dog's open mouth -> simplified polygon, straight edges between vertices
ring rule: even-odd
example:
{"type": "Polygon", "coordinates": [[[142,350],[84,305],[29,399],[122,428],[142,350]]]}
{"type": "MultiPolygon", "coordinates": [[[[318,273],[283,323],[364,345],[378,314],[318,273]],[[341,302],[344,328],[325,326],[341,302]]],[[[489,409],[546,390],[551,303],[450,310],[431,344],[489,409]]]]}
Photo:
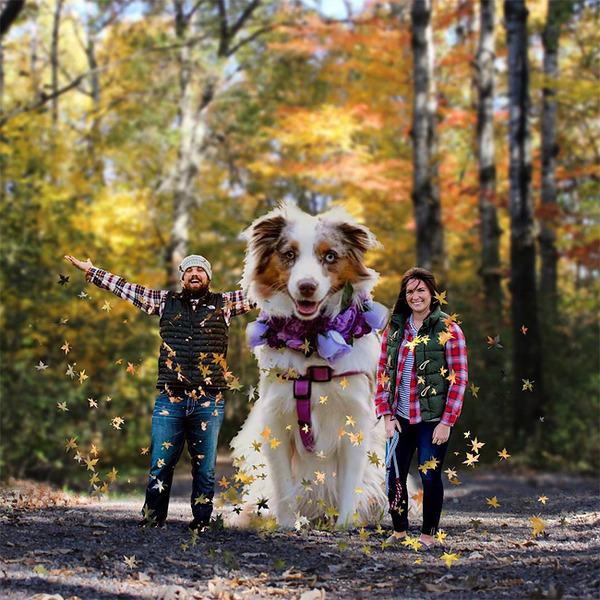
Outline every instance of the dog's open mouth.
{"type": "Polygon", "coordinates": [[[304,300],[296,300],[295,303],[296,309],[299,314],[306,317],[314,315],[317,311],[319,307],[319,302],[304,300]]]}

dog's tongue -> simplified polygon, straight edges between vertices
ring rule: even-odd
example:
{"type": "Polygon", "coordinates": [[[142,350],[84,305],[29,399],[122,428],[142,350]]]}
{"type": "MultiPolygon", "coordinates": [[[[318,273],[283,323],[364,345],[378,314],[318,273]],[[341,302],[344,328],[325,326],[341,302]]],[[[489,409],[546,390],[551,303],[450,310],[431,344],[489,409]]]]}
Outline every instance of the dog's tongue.
{"type": "Polygon", "coordinates": [[[304,301],[297,301],[296,304],[299,313],[303,315],[308,316],[313,315],[316,310],[318,306],[318,302],[304,301]]]}

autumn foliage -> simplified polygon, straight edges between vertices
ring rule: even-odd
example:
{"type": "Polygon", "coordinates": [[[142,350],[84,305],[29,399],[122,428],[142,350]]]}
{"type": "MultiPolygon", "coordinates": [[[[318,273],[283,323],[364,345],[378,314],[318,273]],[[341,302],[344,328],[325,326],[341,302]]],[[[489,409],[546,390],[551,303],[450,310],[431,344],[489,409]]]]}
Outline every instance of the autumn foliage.
{"type": "MultiPolygon", "coordinates": [[[[97,458],[98,488],[110,480],[111,469],[145,471],[159,342],[157,320],[91,286],[61,258],[71,253],[130,280],[160,290],[168,284],[181,135],[182,71],[174,15],[168,2],[136,2],[79,3],[65,0],[53,51],[54,12],[51,2],[29,2],[2,41],[1,226],[2,476],[28,476],[59,481],[90,479],[85,460],[97,458]],[[73,460],[76,450],[64,448],[73,437],[83,460],[73,460]],[[53,65],[57,66],[57,83],[52,85],[53,65]]],[[[527,438],[519,426],[510,357],[514,347],[511,318],[506,38],[500,11],[496,16],[496,95],[494,106],[497,182],[494,202],[502,232],[500,239],[502,296],[499,313],[491,315],[482,288],[475,77],[479,2],[439,0],[433,12],[437,101],[439,184],[448,269],[438,274],[452,314],[456,312],[467,337],[471,386],[458,427],[488,442],[481,461],[497,466],[502,460],[495,452],[508,449],[512,464],[589,471],[598,469],[599,312],[598,92],[596,9],[578,1],[562,31],[559,78],[549,82],[543,78],[541,35],[548,3],[528,1],[531,80],[532,183],[536,214],[554,226],[558,256],[558,313],[552,317],[540,303],[544,389],[542,412],[527,438]],[[557,204],[550,209],[540,205],[540,111],[544,84],[557,89],[557,204]]],[[[267,1],[244,27],[245,45],[227,57],[215,51],[218,29],[208,8],[199,9],[188,51],[199,78],[219,72],[219,83],[202,117],[207,128],[193,181],[193,202],[189,205],[188,250],[208,256],[213,264],[213,290],[237,289],[246,245],[238,234],[283,198],[292,198],[312,213],[340,202],[374,232],[383,246],[369,256],[369,264],[382,274],[375,300],[392,307],[403,271],[415,264],[415,224],[412,202],[412,59],[408,3],[372,1],[347,18],[327,18],[299,3],[267,1]]],[[[228,365],[243,389],[228,391],[222,449],[244,420],[258,373],[243,336],[251,315],[232,323],[228,365]]],[[[243,3],[232,2],[232,11],[241,13],[243,3]]],[[[522,394],[532,393],[523,381],[522,394]]]]}

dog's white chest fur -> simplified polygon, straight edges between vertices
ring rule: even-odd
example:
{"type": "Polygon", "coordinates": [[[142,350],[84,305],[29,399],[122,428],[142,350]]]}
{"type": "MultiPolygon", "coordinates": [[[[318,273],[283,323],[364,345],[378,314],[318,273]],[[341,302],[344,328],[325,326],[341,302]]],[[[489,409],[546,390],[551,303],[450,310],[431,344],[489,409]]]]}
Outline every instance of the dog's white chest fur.
{"type": "MultiPolygon", "coordinates": [[[[233,453],[251,482],[247,489],[248,504],[266,498],[280,525],[291,526],[300,515],[314,520],[327,514],[338,515],[338,523],[348,524],[371,517],[385,507],[383,456],[384,452],[383,424],[376,421],[374,407],[375,375],[379,353],[379,338],[375,330],[342,341],[343,353],[325,356],[314,340],[309,354],[285,344],[278,348],[261,343],[254,349],[260,368],[259,397],[243,427],[232,443],[233,453]],[[293,389],[293,376],[305,376],[310,366],[331,366],[334,375],[330,382],[311,382],[311,431],[316,445],[313,451],[306,450],[301,438],[293,389]]],[[[379,275],[364,265],[364,253],[377,243],[369,230],[349,217],[343,209],[337,209],[313,218],[288,203],[255,222],[248,231],[248,247],[242,285],[250,299],[266,314],[309,321],[325,316],[335,318],[348,300],[359,306],[370,295],[379,275]],[[347,289],[352,290],[352,298],[347,297],[347,289]]]]}

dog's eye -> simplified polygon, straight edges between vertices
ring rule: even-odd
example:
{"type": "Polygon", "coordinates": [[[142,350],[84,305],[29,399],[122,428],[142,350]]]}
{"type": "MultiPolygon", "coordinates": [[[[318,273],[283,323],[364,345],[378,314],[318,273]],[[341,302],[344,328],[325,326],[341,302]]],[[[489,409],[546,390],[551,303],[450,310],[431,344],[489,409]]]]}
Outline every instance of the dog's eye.
{"type": "Polygon", "coordinates": [[[292,250],[288,250],[282,254],[283,258],[288,261],[292,261],[295,259],[296,255],[296,253],[292,250]]]}
{"type": "Polygon", "coordinates": [[[325,262],[330,264],[335,262],[337,258],[337,255],[333,252],[326,252],[323,258],[325,262]]]}

